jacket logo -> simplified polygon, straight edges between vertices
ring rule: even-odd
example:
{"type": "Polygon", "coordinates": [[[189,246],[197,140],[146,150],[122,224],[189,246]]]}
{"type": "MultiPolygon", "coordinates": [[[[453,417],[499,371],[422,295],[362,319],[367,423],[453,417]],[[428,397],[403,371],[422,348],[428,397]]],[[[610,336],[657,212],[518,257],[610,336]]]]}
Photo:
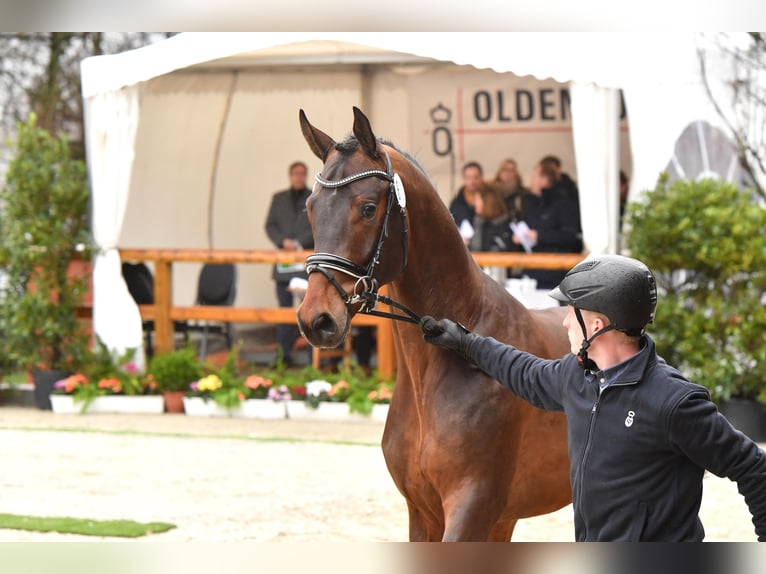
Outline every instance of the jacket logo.
{"type": "Polygon", "coordinates": [[[631,427],[634,421],[635,412],[631,410],[630,409],[624,423],[627,428],[631,427]]]}

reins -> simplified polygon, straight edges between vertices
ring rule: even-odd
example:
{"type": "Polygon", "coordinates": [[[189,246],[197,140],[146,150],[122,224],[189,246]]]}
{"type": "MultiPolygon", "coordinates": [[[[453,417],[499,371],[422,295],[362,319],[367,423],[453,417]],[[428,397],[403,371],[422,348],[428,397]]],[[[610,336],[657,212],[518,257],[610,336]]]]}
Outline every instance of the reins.
{"type": "Polygon", "coordinates": [[[408,256],[408,235],[405,194],[403,185],[398,175],[393,172],[388,152],[384,151],[386,159],[386,171],[375,169],[362,171],[338,180],[328,180],[317,174],[315,178],[316,182],[326,188],[335,189],[367,177],[376,177],[389,181],[389,193],[383,222],[373,254],[365,267],[360,266],[348,259],[331,253],[314,253],[306,258],[306,269],[308,274],[319,272],[326,277],[339,293],[348,307],[361,302],[360,313],[413,323],[419,323],[421,317],[402,304],[378,293],[380,285],[374,274],[379,263],[385,241],[388,237],[388,231],[391,214],[395,199],[399,206],[402,225],[403,259],[402,269],[406,268],[408,256]],[[339,283],[333,272],[340,272],[356,279],[352,294],[348,294],[339,283]],[[379,311],[374,308],[378,301],[403,311],[405,315],[379,311]]]}

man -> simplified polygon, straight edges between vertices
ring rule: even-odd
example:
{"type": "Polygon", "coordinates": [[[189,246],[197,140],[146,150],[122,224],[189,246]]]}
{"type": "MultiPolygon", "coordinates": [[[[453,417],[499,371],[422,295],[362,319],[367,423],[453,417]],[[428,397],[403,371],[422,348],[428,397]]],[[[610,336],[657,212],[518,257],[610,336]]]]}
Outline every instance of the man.
{"type": "Polygon", "coordinates": [[[563,172],[561,165],[561,161],[556,155],[547,155],[540,160],[540,164],[553,170],[555,175],[554,180],[554,184],[566,192],[569,198],[577,204],[579,210],[579,190],[576,182],[567,173],[563,172]]]}
{"type": "MultiPolygon", "coordinates": [[[[555,173],[551,167],[541,163],[535,166],[530,181],[529,188],[522,196],[520,218],[526,226],[526,232],[522,238],[519,233],[514,234],[513,242],[518,245],[526,245],[525,249],[531,245],[531,252],[564,253],[582,251],[582,233],[578,209],[573,201],[562,189],[555,185],[555,173]]],[[[562,280],[565,273],[560,270],[525,269],[524,273],[536,280],[538,289],[552,289],[562,280]]]]}
{"type": "Polygon", "coordinates": [[[468,245],[473,235],[472,223],[476,214],[474,205],[481,188],[485,185],[482,166],[478,162],[472,161],[465,164],[462,169],[463,185],[458,191],[449,206],[449,210],[459,229],[466,245],[468,245]]]}
{"type": "Polygon", "coordinates": [[[558,360],[545,360],[469,331],[454,322],[424,317],[421,322],[425,341],[459,352],[512,392],[541,409],[565,411],[568,423],[568,440],[576,541],[701,541],[705,531],[698,515],[702,496],[702,480],[705,469],[737,482],[750,510],[758,539],[766,542],[766,453],[719,414],[706,389],[690,382],[656,354],[654,341],[643,330],[653,319],[658,295],[652,272],[638,260],[615,255],[605,255],[586,260],[571,269],[550,296],[569,305],[563,324],[568,332],[572,353],[558,360]]]}
{"type": "MultiPolygon", "coordinates": [[[[306,187],[308,167],[304,162],[296,161],[290,165],[288,170],[290,186],[288,189],[274,193],[265,224],[266,234],[277,248],[289,251],[299,251],[303,249],[313,249],[314,241],[305,205],[311,191],[306,187]]],[[[276,283],[277,299],[281,307],[289,307],[293,305],[293,295],[288,289],[290,281],[293,277],[307,278],[304,264],[275,265],[272,276],[276,283]]],[[[291,350],[298,336],[297,324],[277,324],[277,346],[284,362],[289,365],[292,361],[291,350]]]]}

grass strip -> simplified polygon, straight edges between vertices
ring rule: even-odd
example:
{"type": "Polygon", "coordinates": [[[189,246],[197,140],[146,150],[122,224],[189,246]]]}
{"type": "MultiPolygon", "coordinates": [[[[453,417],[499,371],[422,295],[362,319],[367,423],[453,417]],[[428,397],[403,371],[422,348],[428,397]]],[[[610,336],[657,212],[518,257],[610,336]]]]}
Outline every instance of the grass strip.
{"type": "Polygon", "coordinates": [[[130,520],[96,520],[83,518],[63,517],[42,517],[0,513],[0,529],[7,529],[42,532],[52,532],[104,537],[135,538],[164,532],[177,527],[173,524],[160,522],[142,523],[130,520]]]}

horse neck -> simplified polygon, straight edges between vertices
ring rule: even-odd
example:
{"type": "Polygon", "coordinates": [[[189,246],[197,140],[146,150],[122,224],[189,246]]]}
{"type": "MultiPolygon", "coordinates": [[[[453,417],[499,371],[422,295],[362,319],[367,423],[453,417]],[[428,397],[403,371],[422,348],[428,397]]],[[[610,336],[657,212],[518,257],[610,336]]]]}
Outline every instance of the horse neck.
{"type": "Polygon", "coordinates": [[[391,283],[391,292],[394,299],[400,301],[419,315],[431,315],[437,317],[449,317],[459,321],[469,321],[480,313],[482,300],[486,289],[484,274],[474,261],[464,244],[453,218],[435,190],[431,189],[428,193],[408,199],[409,235],[410,233],[408,263],[403,273],[391,283]]]}

